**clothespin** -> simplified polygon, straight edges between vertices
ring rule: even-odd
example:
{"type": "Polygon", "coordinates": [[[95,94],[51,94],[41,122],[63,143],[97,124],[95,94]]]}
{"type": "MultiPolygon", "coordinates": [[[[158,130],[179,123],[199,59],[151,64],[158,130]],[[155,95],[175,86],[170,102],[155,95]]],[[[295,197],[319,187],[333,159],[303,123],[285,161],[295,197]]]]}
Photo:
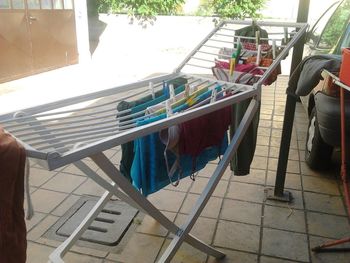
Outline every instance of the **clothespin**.
{"type": "Polygon", "coordinates": [[[211,103],[215,102],[216,101],[217,91],[215,87],[212,91],[210,102],[211,103]]]}
{"type": "Polygon", "coordinates": [[[256,65],[259,66],[261,58],[261,45],[258,45],[257,52],[256,65]]]}
{"type": "Polygon", "coordinates": [[[188,98],[190,95],[190,89],[191,89],[189,84],[185,84],[185,98],[188,98]]]}
{"type": "Polygon", "coordinates": [[[153,82],[149,82],[149,88],[151,92],[152,96],[152,99],[155,99],[155,94],[153,82]]]}
{"type": "Polygon", "coordinates": [[[188,85],[190,86],[189,95],[190,96],[196,91],[199,89],[197,87],[199,86],[192,85],[188,85]]]}
{"type": "Polygon", "coordinates": [[[164,81],[163,82],[163,93],[165,97],[169,98],[169,90],[168,83],[164,81]]]}
{"type": "Polygon", "coordinates": [[[171,106],[171,99],[167,99],[169,100],[166,100],[166,111],[167,117],[169,117],[173,115],[173,112],[171,106]]]}
{"type": "Polygon", "coordinates": [[[274,60],[276,57],[276,40],[274,40],[276,39],[272,40],[272,54],[274,60]]]}
{"type": "Polygon", "coordinates": [[[255,33],[256,39],[256,45],[257,47],[260,43],[260,31],[256,31],[255,33]]]}
{"type": "Polygon", "coordinates": [[[236,59],[235,54],[232,54],[230,61],[230,65],[229,74],[230,80],[233,75],[235,69],[236,59]]]}
{"type": "Polygon", "coordinates": [[[284,43],[287,43],[288,41],[288,28],[286,27],[284,27],[284,43]]]}
{"type": "Polygon", "coordinates": [[[172,84],[169,85],[170,100],[174,101],[173,100],[175,99],[175,94],[174,85],[172,84]]]}
{"type": "Polygon", "coordinates": [[[238,40],[237,51],[236,49],[235,60],[235,61],[236,66],[239,62],[240,55],[241,53],[242,45],[240,41],[240,37],[238,40]]]}

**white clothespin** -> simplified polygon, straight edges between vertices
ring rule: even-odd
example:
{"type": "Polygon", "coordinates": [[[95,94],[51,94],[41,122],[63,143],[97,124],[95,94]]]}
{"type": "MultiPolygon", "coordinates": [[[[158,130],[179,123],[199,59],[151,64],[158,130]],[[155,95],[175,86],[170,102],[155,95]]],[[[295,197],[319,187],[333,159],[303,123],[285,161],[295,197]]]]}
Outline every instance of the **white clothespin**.
{"type": "Polygon", "coordinates": [[[256,31],[255,33],[256,37],[256,45],[257,47],[260,43],[260,31],[256,31]]]}
{"type": "Polygon", "coordinates": [[[274,60],[276,57],[276,40],[274,40],[276,39],[272,40],[272,54],[274,60]]]}
{"type": "Polygon", "coordinates": [[[197,86],[191,85],[190,86],[189,94],[190,96],[197,90],[197,86]]]}
{"type": "Polygon", "coordinates": [[[149,82],[149,88],[151,92],[153,100],[154,98],[155,100],[155,94],[153,82],[149,82]]]}
{"type": "Polygon", "coordinates": [[[169,84],[169,88],[170,100],[172,100],[173,101],[175,97],[175,93],[174,86],[173,84],[169,84]]]}
{"type": "Polygon", "coordinates": [[[288,28],[286,27],[284,27],[284,37],[285,45],[288,41],[288,28]]]}
{"type": "Polygon", "coordinates": [[[166,109],[167,117],[169,117],[173,115],[173,112],[171,106],[171,99],[167,99],[169,100],[166,100],[166,109]]]}
{"type": "Polygon", "coordinates": [[[185,98],[188,98],[190,95],[190,89],[191,89],[189,84],[185,84],[185,98]]]}
{"type": "Polygon", "coordinates": [[[238,37],[237,40],[237,49],[238,47],[238,46],[241,42],[241,37],[238,37]]]}
{"type": "Polygon", "coordinates": [[[259,66],[261,58],[261,45],[258,45],[257,52],[257,54],[256,65],[259,66]]]}
{"type": "Polygon", "coordinates": [[[217,91],[215,87],[212,91],[210,102],[211,103],[215,102],[216,101],[217,91]]]}

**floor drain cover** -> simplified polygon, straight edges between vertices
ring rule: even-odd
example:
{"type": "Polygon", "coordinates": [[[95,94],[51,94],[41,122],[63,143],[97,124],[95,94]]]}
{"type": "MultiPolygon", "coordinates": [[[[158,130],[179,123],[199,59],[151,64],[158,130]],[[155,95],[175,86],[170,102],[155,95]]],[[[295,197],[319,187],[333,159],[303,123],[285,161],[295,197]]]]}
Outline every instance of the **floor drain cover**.
{"type": "MultiPolygon", "coordinates": [[[[101,212],[92,223],[79,240],[110,246],[116,246],[120,241],[131,224],[138,211],[124,202],[120,201],[109,201],[101,212]]],[[[71,235],[81,222],[92,209],[98,199],[93,197],[82,197],[55,225],[53,232],[57,235],[65,238],[71,235]]]]}

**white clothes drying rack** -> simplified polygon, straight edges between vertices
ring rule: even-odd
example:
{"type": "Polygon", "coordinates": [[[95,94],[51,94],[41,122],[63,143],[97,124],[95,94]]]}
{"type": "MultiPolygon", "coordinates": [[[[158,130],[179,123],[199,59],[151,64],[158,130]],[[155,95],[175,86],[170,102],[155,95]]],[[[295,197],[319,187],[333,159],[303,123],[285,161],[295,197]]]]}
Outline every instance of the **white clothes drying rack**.
{"type": "Polygon", "coordinates": [[[64,262],[63,257],[81,236],[113,195],[151,216],[168,230],[174,234],[174,238],[158,262],[170,262],[183,241],[196,248],[217,258],[223,258],[225,254],[196,238],[189,233],[216,187],[240,143],[259,105],[261,97],[261,87],[264,82],[296,43],[301,40],[307,28],[306,24],[292,23],[255,22],[261,27],[267,30],[269,34],[268,42],[284,49],[277,57],[271,66],[263,69],[264,73],[254,85],[246,85],[220,81],[206,76],[210,73],[215,59],[222,57],[219,53],[222,48],[233,48],[237,40],[234,31],[244,26],[251,25],[252,21],[223,21],[190,53],[173,73],[89,94],[5,114],[0,117],[0,124],[19,141],[24,145],[28,156],[32,158],[47,169],[52,170],[69,164],[73,164],[106,190],[98,202],[69,238],[64,241],[49,257],[49,262],[58,263],[64,262]],[[185,222],[182,226],[178,226],[172,222],[138,191],[134,188],[105,155],[103,151],[107,150],[127,142],[195,118],[247,99],[252,99],[225,153],[185,222]],[[223,99],[211,102],[140,127],[135,126],[133,120],[126,126],[121,126],[119,122],[124,119],[145,117],[136,114],[116,118],[117,113],[116,105],[119,101],[151,93],[149,87],[151,82],[154,89],[161,87],[162,83],[180,77],[186,78],[191,86],[205,85],[212,86],[219,84],[225,89],[230,89],[235,95],[223,99]],[[112,184],[96,173],[86,164],[81,160],[87,157],[91,158],[112,181],[112,184]],[[91,106],[85,107],[81,106],[81,102],[91,102],[91,106]]]}

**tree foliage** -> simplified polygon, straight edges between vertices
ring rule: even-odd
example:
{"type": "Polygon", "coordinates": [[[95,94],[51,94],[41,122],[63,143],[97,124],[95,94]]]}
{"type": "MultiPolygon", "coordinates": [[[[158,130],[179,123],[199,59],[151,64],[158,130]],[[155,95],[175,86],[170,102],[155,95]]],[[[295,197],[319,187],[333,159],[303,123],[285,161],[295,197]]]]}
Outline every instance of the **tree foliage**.
{"type": "Polygon", "coordinates": [[[259,11],[265,4],[266,0],[212,0],[211,6],[212,6],[214,12],[218,17],[223,18],[237,19],[252,18],[259,16],[259,11]]]}
{"type": "Polygon", "coordinates": [[[168,15],[175,14],[181,4],[183,4],[186,0],[99,0],[100,4],[99,9],[100,12],[113,12],[111,13],[125,12],[132,18],[136,18],[142,22],[146,21],[155,20],[155,15],[168,15]]]}
{"type": "MultiPolygon", "coordinates": [[[[155,20],[156,15],[170,15],[178,13],[182,4],[184,4],[186,0],[97,0],[99,3],[99,12],[118,13],[123,12],[128,14],[132,19],[136,18],[142,22],[151,21],[155,20]]],[[[201,14],[204,14],[208,16],[217,16],[220,18],[229,18],[234,19],[238,18],[240,19],[248,17],[259,17],[259,11],[267,0],[202,0],[199,9],[201,14]]]]}

